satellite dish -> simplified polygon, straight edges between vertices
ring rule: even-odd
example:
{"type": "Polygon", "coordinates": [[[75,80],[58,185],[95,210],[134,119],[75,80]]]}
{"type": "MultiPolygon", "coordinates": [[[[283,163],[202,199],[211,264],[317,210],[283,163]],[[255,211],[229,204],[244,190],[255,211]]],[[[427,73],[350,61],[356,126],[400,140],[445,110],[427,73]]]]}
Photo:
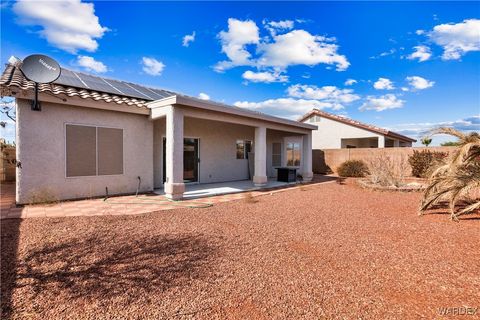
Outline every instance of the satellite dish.
{"type": "Polygon", "coordinates": [[[25,58],[20,68],[23,74],[27,79],[35,82],[35,98],[32,104],[32,110],[41,111],[41,106],[38,100],[38,83],[50,83],[58,79],[61,73],[61,68],[59,64],[53,59],[45,55],[35,54],[36,55],[31,55],[25,58]]]}

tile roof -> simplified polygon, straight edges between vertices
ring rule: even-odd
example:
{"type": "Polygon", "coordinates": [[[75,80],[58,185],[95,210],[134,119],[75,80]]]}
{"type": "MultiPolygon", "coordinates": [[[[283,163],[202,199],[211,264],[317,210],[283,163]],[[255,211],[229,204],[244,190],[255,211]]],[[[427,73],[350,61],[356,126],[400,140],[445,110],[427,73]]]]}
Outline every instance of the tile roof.
{"type": "MultiPolygon", "coordinates": [[[[79,97],[83,99],[91,99],[95,101],[103,101],[109,103],[115,103],[119,105],[123,104],[140,108],[146,108],[146,104],[151,100],[137,98],[135,97],[119,95],[93,90],[64,85],[54,82],[50,84],[39,84],[39,93],[45,92],[57,95],[65,95],[69,97],[79,97]]],[[[11,95],[16,90],[33,90],[35,86],[34,82],[27,80],[17,65],[12,64],[8,64],[0,78],[0,95],[5,96],[11,95]]]]}
{"type": "Polygon", "coordinates": [[[345,124],[350,125],[383,135],[401,140],[412,142],[416,142],[416,140],[411,138],[389,130],[372,125],[363,123],[349,118],[337,115],[332,114],[327,112],[316,109],[312,109],[312,110],[301,117],[298,121],[303,122],[312,116],[316,115],[340,122],[345,124]]]}

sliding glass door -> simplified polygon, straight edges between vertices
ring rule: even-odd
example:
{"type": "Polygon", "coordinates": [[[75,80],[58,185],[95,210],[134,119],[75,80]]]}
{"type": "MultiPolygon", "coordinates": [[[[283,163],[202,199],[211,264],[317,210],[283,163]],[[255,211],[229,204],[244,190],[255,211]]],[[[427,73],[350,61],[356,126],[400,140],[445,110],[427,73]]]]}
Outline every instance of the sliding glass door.
{"type": "MultiPolygon", "coordinates": [[[[193,138],[184,138],[184,174],[183,172],[184,179],[184,183],[198,182],[199,162],[199,139],[193,138]]],[[[163,138],[163,182],[167,181],[166,180],[166,138],[163,138]]]]}

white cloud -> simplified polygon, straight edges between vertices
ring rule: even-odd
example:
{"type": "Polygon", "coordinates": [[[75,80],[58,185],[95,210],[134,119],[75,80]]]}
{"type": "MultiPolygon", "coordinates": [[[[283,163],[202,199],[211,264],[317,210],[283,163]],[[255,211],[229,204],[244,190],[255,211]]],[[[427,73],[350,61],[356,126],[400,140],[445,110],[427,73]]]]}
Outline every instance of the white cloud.
{"type": "Polygon", "coordinates": [[[352,84],[358,83],[358,81],[354,79],[347,79],[344,84],[344,85],[349,86],[354,85],[352,84]]]}
{"type": "Polygon", "coordinates": [[[405,101],[399,99],[393,94],[387,94],[380,96],[367,96],[366,101],[360,108],[361,111],[368,110],[384,111],[385,110],[397,108],[401,108],[405,101]]]}
{"type": "Polygon", "coordinates": [[[416,32],[414,32],[418,35],[422,35],[425,34],[425,30],[423,30],[419,29],[421,30],[416,30],[416,32]]]}
{"type": "Polygon", "coordinates": [[[142,59],[143,67],[143,71],[148,74],[154,76],[160,76],[163,71],[165,67],[165,66],[162,62],[155,59],[156,58],[143,57],[142,59]]]}
{"type": "Polygon", "coordinates": [[[395,48],[391,48],[390,50],[383,52],[382,52],[379,54],[375,56],[371,56],[370,59],[379,59],[379,58],[395,54],[397,50],[395,48]]]}
{"type": "Polygon", "coordinates": [[[47,2],[41,1],[19,0],[14,4],[13,9],[19,18],[18,22],[23,25],[36,26],[40,26],[41,30],[39,32],[51,45],[71,53],[75,53],[79,50],[84,50],[92,52],[96,51],[98,47],[96,39],[100,39],[108,29],[100,25],[99,18],[95,15],[93,3],[83,3],[79,0],[51,1],[47,2]]]}
{"type": "MultiPolygon", "coordinates": [[[[432,129],[440,127],[449,127],[465,132],[480,131],[480,116],[477,115],[453,121],[432,122],[416,123],[409,123],[399,124],[389,129],[402,134],[409,136],[418,140],[420,139],[430,132],[432,129]]],[[[437,145],[441,142],[448,141],[455,141],[455,138],[450,136],[433,136],[433,141],[432,145],[437,145]]],[[[419,140],[416,145],[420,145],[419,140]]]]}
{"type": "MultiPolygon", "coordinates": [[[[269,37],[260,38],[258,26],[251,20],[242,21],[231,18],[228,21],[228,31],[221,31],[218,36],[222,46],[222,50],[227,56],[229,60],[218,62],[213,68],[218,72],[222,72],[227,69],[239,66],[254,66],[260,69],[268,68],[272,68],[276,70],[284,70],[290,66],[297,65],[303,65],[314,66],[321,63],[336,66],[337,71],[342,71],[348,68],[350,64],[345,56],[337,53],[338,47],[334,38],[329,38],[322,36],[313,35],[304,30],[293,30],[287,33],[279,34],[274,33],[269,37]],[[251,45],[255,46],[255,50],[250,50],[255,53],[255,58],[246,46],[251,45]]],[[[289,24],[284,21],[279,24],[285,27],[289,27],[289,24]]],[[[278,24],[281,22],[274,22],[278,24]]]]}
{"type": "Polygon", "coordinates": [[[183,38],[182,42],[182,46],[187,47],[189,47],[190,43],[194,42],[195,40],[196,33],[194,30],[193,33],[189,35],[185,35],[183,38]]]}
{"type": "Polygon", "coordinates": [[[418,59],[419,62],[423,62],[429,60],[432,55],[431,51],[429,47],[424,45],[418,45],[420,46],[415,46],[414,49],[415,51],[408,56],[407,58],[411,60],[418,59]]]}
{"type": "Polygon", "coordinates": [[[248,20],[242,21],[232,18],[228,18],[228,31],[221,31],[218,36],[221,42],[222,48],[222,52],[225,53],[230,60],[228,61],[222,61],[216,64],[215,69],[218,72],[222,72],[227,69],[237,66],[246,65],[252,65],[252,62],[250,61],[251,55],[245,47],[249,44],[256,44],[260,42],[259,34],[259,30],[255,22],[248,20]]]}
{"type": "Polygon", "coordinates": [[[210,96],[208,94],[201,92],[200,94],[199,92],[198,98],[202,100],[210,100],[210,96]]]}
{"type": "Polygon", "coordinates": [[[279,32],[287,31],[293,29],[294,27],[294,21],[290,20],[274,21],[267,22],[265,19],[263,22],[265,26],[265,28],[272,34],[270,35],[275,35],[279,32]]]}
{"type": "Polygon", "coordinates": [[[393,83],[390,79],[384,78],[380,78],[374,83],[373,87],[378,90],[390,90],[394,89],[393,83]]]}
{"type": "Polygon", "coordinates": [[[341,89],[334,86],[329,86],[319,87],[311,85],[303,85],[299,84],[290,86],[287,90],[288,97],[274,99],[270,99],[258,102],[240,101],[235,102],[235,106],[261,111],[270,114],[295,119],[314,108],[323,109],[341,110],[346,105],[361,98],[350,89],[341,89]]]}
{"type": "Polygon", "coordinates": [[[287,98],[280,98],[276,99],[270,99],[263,101],[258,102],[238,101],[234,103],[235,106],[243,108],[251,109],[282,117],[294,119],[307,112],[314,108],[322,109],[329,108],[336,109],[331,103],[314,100],[301,99],[287,98]]]}
{"type": "Polygon", "coordinates": [[[317,100],[326,102],[330,103],[338,109],[343,108],[343,104],[348,104],[361,98],[358,95],[354,94],[352,89],[340,89],[334,86],[329,86],[319,87],[311,85],[303,85],[297,84],[291,86],[287,89],[288,95],[291,97],[309,99],[317,100]]]}
{"type": "Polygon", "coordinates": [[[406,77],[406,80],[413,89],[420,90],[426,89],[432,87],[435,83],[434,81],[430,81],[426,79],[419,76],[408,76],[410,77],[406,77]]]}
{"type": "Polygon", "coordinates": [[[272,42],[263,42],[258,45],[257,50],[261,55],[258,61],[258,66],[266,66],[284,68],[294,65],[304,65],[313,66],[321,63],[336,66],[337,71],[343,71],[347,69],[350,64],[344,55],[339,55],[337,52],[339,46],[333,43],[333,39],[320,36],[313,35],[304,30],[294,30],[287,33],[274,36],[272,42]]]}
{"type": "Polygon", "coordinates": [[[454,24],[453,23],[437,25],[433,29],[433,30],[427,33],[428,37],[435,43],[444,49],[442,59],[447,60],[457,60],[467,53],[473,51],[480,51],[480,20],[476,19],[467,19],[462,22],[454,24]]]}
{"type": "Polygon", "coordinates": [[[255,72],[248,70],[243,73],[242,76],[245,80],[253,82],[262,82],[266,83],[279,82],[287,82],[289,77],[278,72],[267,72],[269,71],[261,72],[255,72]]]}
{"type": "Polygon", "coordinates": [[[86,69],[88,71],[92,71],[98,73],[103,73],[108,71],[107,66],[103,63],[94,59],[93,57],[87,56],[78,56],[77,59],[77,64],[82,67],[86,69]]]}

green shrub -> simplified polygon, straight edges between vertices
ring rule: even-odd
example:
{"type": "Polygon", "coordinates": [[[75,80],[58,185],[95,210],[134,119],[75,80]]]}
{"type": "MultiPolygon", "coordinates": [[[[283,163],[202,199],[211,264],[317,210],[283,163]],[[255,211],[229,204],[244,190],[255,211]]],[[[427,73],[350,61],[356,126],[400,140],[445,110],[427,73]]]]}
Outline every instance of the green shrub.
{"type": "Polygon", "coordinates": [[[366,163],[361,160],[348,160],[344,162],[336,169],[340,177],[363,177],[368,174],[368,167],[366,163]]]}
{"type": "Polygon", "coordinates": [[[444,160],[448,155],[448,153],[442,152],[433,152],[428,150],[416,151],[415,149],[413,155],[409,156],[409,163],[412,169],[412,175],[416,177],[426,178],[434,167],[435,167],[444,161],[444,160]]]}

